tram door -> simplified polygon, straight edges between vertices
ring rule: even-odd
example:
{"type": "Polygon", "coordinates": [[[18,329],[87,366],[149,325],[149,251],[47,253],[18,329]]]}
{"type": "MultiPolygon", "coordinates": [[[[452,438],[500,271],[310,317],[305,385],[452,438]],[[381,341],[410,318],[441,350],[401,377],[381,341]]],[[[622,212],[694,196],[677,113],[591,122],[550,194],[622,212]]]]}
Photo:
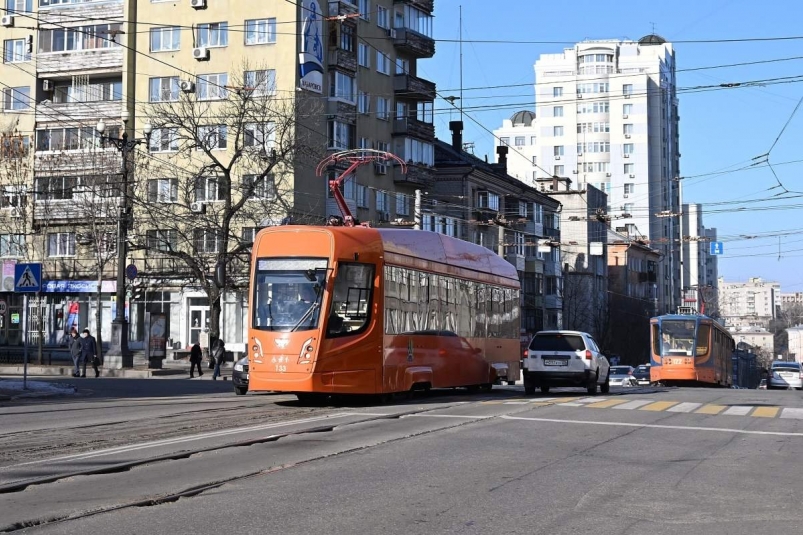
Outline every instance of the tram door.
{"type": "Polygon", "coordinates": [[[189,298],[189,344],[191,345],[200,341],[200,335],[204,330],[208,328],[209,320],[209,303],[208,298],[189,298]]]}

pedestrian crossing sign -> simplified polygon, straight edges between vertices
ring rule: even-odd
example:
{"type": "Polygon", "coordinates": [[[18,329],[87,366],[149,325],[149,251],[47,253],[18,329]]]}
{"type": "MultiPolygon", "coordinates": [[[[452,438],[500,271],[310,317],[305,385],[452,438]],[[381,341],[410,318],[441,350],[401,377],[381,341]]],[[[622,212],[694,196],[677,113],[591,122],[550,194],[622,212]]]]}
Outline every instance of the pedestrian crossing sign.
{"type": "Polygon", "coordinates": [[[41,263],[24,263],[15,265],[15,281],[14,292],[39,292],[41,289],[41,263]]]}

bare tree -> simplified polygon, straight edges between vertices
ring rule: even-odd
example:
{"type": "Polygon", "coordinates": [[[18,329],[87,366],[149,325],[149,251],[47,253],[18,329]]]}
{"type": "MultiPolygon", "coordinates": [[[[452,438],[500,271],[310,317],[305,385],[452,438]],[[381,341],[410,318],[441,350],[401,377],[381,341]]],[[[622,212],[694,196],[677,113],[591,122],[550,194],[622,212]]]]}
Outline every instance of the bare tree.
{"type": "Polygon", "coordinates": [[[210,335],[220,335],[221,297],[225,291],[241,289],[247,285],[247,271],[254,234],[260,228],[285,222],[290,216],[300,216],[294,209],[293,183],[286,179],[294,173],[311,173],[320,152],[313,149],[314,145],[324,146],[316,136],[322,135],[305,124],[321,114],[320,98],[299,103],[300,96],[275,95],[271,71],[243,64],[240,75],[233,77],[225,87],[206,82],[194,88],[188,84],[164,88],[160,95],[162,102],[153,104],[150,120],[154,128],[148,155],[139,155],[136,170],[137,179],[132,196],[135,207],[138,231],[131,239],[132,248],[172,260],[207,294],[210,305],[210,335]]]}

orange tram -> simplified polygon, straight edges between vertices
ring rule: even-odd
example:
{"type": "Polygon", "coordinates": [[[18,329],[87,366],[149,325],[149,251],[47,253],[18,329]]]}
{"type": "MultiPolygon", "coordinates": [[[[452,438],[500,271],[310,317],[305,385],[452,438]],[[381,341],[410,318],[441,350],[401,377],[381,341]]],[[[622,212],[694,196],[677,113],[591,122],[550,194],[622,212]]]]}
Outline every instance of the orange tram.
{"type": "Polygon", "coordinates": [[[302,400],[324,395],[386,394],[451,387],[488,388],[497,381],[516,381],[519,377],[520,318],[518,273],[511,264],[484,247],[432,232],[416,230],[357,227],[280,226],[263,229],[256,236],[252,254],[249,335],[249,390],[295,393],[302,400]]]}
{"type": "Polygon", "coordinates": [[[650,320],[651,328],[651,382],[667,385],[688,386],[731,386],[733,381],[732,360],[735,345],[732,337],[724,327],[712,318],[702,315],[688,315],[678,314],[655,317],[650,320]]]}

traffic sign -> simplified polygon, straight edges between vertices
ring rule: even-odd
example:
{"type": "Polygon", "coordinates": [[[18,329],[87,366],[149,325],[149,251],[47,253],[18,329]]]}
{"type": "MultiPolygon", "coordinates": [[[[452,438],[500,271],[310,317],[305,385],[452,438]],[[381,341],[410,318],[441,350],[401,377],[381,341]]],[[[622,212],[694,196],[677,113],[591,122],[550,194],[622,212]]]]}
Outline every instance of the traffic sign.
{"type": "Polygon", "coordinates": [[[126,268],[125,273],[126,271],[126,276],[128,279],[133,281],[137,277],[138,273],[138,272],[137,268],[135,264],[129,264],[126,268]]]}
{"type": "Polygon", "coordinates": [[[39,292],[41,289],[41,281],[42,263],[23,263],[15,265],[15,281],[14,292],[39,292]]]}
{"type": "Polygon", "coordinates": [[[7,304],[5,300],[1,299],[0,300],[0,315],[5,315],[7,311],[7,304]]]}
{"type": "Polygon", "coordinates": [[[712,241],[711,243],[710,241],[710,255],[722,255],[724,251],[723,244],[723,242],[716,241],[712,241]]]}

